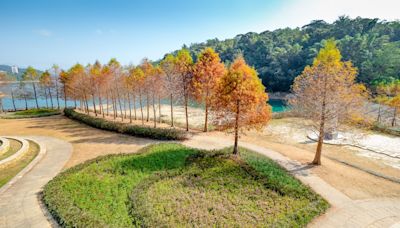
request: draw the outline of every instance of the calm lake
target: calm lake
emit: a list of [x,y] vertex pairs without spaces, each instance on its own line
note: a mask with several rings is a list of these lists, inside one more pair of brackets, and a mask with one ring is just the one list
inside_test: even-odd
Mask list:
[[[273,113],[274,112],[282,112],[288,109],[288,108],[285,101],[284,100],[276,99],[270,99],[268,103],[272,106]],[[3,108],[6,110],[12,110],[14,109],[12,101],[12,99],[7,97],[2,99],[3,104]],[[25,109],[25,101],[20,99],[15,99],[15,105],[17,109]],[[36,101],[31,99],[27,101],[28,107],[29,108],[36,108]],[[42,98],[38,98],[38,102],[40,107],[47,107],[46,102],[46,100]],[[67,101],[67,105],[68,107],[72,107],[74,106],[74,102],[72,101]],[[60,98],[59,103],[60,101],[60,107],[64,108],[64,100]],[[57,100],[53,98],[53,105],[56,109],[57,105]],[[48,101],[48,105],[51,106],[51,103],[49,98]],[[168,101],[164,101],[166,102],[161,102],[169,105]]]

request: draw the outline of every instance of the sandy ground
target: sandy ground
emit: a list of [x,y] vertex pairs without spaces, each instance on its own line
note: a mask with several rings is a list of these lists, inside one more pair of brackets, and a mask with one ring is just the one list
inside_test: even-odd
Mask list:
[[[70,142],[73,146],[74,150],[71,158],[64,168],[70,167],[101,155],[120,153],[132,153],[144,146],[158,141],[137,138],[95,129],[68,119],[62,116],[49,117],[30,119],[10,120],[0,119],[0,135],[40,135],[56,137]],[[390,181],[380,178],[330,159],[325,156],[329,156],[354,163],[363,167],[377,171],[384,174],[400,178],[400,174],[399,170],[386,165],[378,160],[358,155],[356,151],[346,147],[330,145],[324,145],[323,153],[325,157],[322,159],[323,165],[319,167],[309,167],[318,175],[333,186],[353,199],[363,199],[377,197],[391,197],[400,196],[400,184],[394,183]],[[314,142],[310,141],[295,132],[302,130],[302,125],[295,119],[283,119],[281,120],[272,120],[268,128],[263,132],[250,131],[241,137],[241,140],[275,150],[293,159],[306,164],[312,160],[316,146]],[[202,134],[212,137],[233,137],[221,132],[212,132],[206,133],[194,132],[194,134]],[[288,129],[295,139],[297,136],[299,140],[295,140],[285,131],[277,132],[278,128]]]
[[[204,114],[204,110],[200,108],[188,107],[189,127],[192,129],[202,130],[204,125],[205,118]],[[185,111],[184,106],[173,105],[174,117],[174,123],[176,127],[182,127],[182,128],[186,126]],[[171,122],[171,110],[169,105],[161,104],[161,118],[162,122],[167,124],[163,126],[169,126]],[[135,110],[131,108],[131,113],[132,119],[135,119],[135,115],[137,120],[134,122],[141,125],[141,112],[140,107],[136,109],[136,115],[135,114]],[[129,122],[129,109],[123,109],[122,113],[124,117],[124,122]],[[154,119],[153,107],[150,104],[149,109],[149,119],[152,120]],[[146,121],[147,118],[147,106],[143,105],[143,116]],[[160,112],[158,105],[155,105],[156,113],[156,119],[159,120]],[[121,111],[117,111],[119,118],[116,118],[121,121]],[[145,122],[146,125],[153,126],[153,124],[150,120],[150,122]],[[109,116],[113,115],[112,109],[109,109]],[[91,114],[93,114],[93,105],[88,108],[92,110]],[[106,112],[106,105],[104,105],[105,114]],[[112,117],[108,119],[113,119]],[[211,113],[210,116],[211,119]]]
[[135,152],[140,148],[151,143],[157,142],[158,141],[132,137],[110,132],[95,129],[68,119],[62,116],[51,116],[53,117],[48,117],[29,119],[10,120],[0,119],[0,135],[17,135],[21,136],[25,135],[46,136],[55,137],[70,142],[73,146],[73,153],[71,158],[64,168],[67,168],[98,156],[109,154],[124,153],[130,153]]

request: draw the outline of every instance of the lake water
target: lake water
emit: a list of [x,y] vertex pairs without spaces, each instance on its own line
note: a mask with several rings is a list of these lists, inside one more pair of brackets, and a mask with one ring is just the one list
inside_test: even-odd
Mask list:
[[[272,111],[275,112],[282,112],[287,110],[288,108],[284,100],[274,99],[270,99],[268,103],[272,106]],[[3,104],[3,108],[6,110],[13,110],[14,108],[12,103],[12,99],[7,97],[2,99]],[[17,109],[25,109],[25,101],[20,99],[15,99],[15,105]],[[36,108],[36,104],[35,100],[31,99],[27,101],[28,107],[29,108]],[[38,102],[40,107],[47,107],[46,102],[46,100],[42,98],[38,98]],[[64,101],[63,99],[59,99],[60,107],[64,109]],[[74,106],[74,102],[72,101],[67,101],[67,105],[68,107],[72,107]],[[56,109],[57,105],[57,100],[53,98],[53,105]],[[49,98],[48,102],[49,108],[51,104],[50,99]],[[169,104],[167,100],[161,103]]]

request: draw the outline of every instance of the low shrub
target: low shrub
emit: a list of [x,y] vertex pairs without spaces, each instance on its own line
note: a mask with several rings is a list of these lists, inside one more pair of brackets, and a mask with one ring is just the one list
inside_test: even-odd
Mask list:
[[388,127],[381,124],[379,124],[375,123],[372,127],[372,130],[378,131],[383,133],[392,135],[396,136],[400,136],[400,127],[396,128],[397,127]]
[[186,132],[177,129],[173,129],[155,128],[144,126],[134,125],[123,123],[109,121],[102,118],[98,118],[90,116],[85,114],[79,113],[72,109],[69,108],[64,110],[64,113],[66,117],[73,119],[99,129],[111,131],[129,135],[134,136],[154,139],[163,140],[183,140],[187,138]]

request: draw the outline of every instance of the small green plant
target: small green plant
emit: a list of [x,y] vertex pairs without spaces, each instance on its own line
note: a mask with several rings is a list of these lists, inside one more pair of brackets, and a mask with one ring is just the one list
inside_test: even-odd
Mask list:
[[64,113],[66,117],[73,119],[86,124],[93,127],[104,130],[112,131],[133,136],[155,139],[162,140],[183,140],[187,138],[186,132],[176,129],[153,128],[151,127],[135,125],[128,124],[109,121],[101,118],[98,118],[77,112],[72,109],[65,109]]

